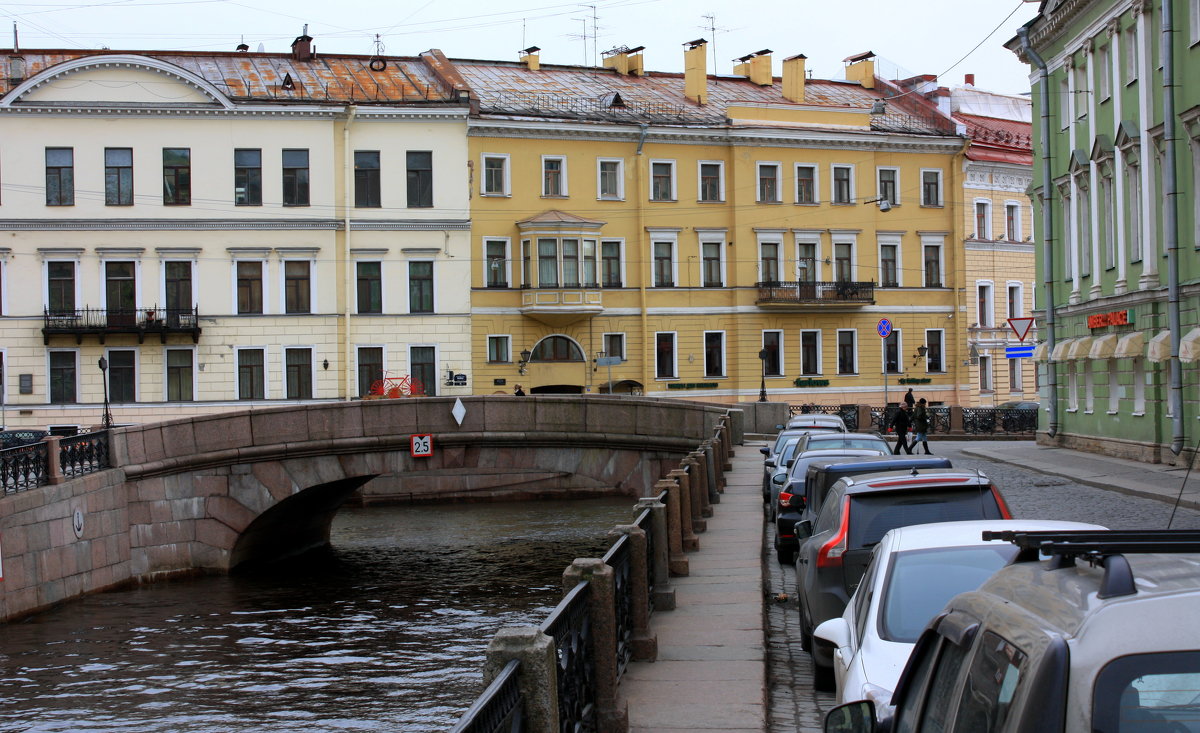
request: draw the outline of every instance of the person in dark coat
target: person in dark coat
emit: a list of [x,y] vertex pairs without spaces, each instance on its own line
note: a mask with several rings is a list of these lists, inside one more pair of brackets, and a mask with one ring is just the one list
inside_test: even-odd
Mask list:
[[913,454],[908,438],[908,433],[911,426],[911,422],[908,405],[903,403],[893,416],[890,425],[895,431],[897,439],[893,452],[894,455],[899,455],[902,449],[909,454]]
[[525,396],[526,394],[521,385],[516,383],[514,391],[514,396]]
[[915,406],[915,399],[911,386],[907,391],[903,398],[904,403],[911,409]]
[[925,454],[931,454],[927,441],[927,434],[930,424],[925,399],[921,398],[918,402],[912,417],[912,428],[914,433],[912,446],[915,447],[919,442],[924,448]]

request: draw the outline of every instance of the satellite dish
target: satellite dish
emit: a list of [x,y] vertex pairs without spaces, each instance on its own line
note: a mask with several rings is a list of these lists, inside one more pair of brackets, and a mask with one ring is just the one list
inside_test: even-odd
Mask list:
[[265,49],[264,44],[260,42],[257,47],[257,52],[260,53],[265,53]]

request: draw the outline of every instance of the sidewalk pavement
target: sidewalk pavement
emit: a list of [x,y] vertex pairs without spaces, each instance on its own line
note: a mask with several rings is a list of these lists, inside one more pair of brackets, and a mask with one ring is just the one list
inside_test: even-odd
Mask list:
[[1180,460],[1179,465],[1153,464],[1056,447],[1041,446],[1031,441],[956,442],[957,446],[964,454],[1019,466],[1045,474],[1069,479],[1080,484],[1174,504],[1183,485],[1179,506],[1200,510],[1200,469],[1189,472],[1185,460]]
[[628,703],[629,733],[682,733],[686,731],[764,731],[766,723],[766,658],[763,591],[763,515],[761,492],[762,457],[755,446],[736,446],[732,472],[726,474],[727,486],[699,538],[699,551],[688,553],[689,575],[670,579],[676,594],[676,609],[652,615],[650,632],[657,637],[658,657],[654,663],[630,663],[619,685],[620,704]]

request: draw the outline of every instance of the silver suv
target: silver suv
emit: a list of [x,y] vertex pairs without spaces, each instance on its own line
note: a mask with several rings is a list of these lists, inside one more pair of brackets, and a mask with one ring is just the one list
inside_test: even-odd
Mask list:
[[853,702],[833,709],[825,719],[825,733],[903,731],[1049,733],[1195,733],[1200,730],[1200,575],[1200,531],[1137,531],[983,532],[983,539],[1009,539],[1021,549],[1013,563],[997,572],[977,590],[957,595],[931,622],[914,647],[887,711],[877,709],[868,701]]

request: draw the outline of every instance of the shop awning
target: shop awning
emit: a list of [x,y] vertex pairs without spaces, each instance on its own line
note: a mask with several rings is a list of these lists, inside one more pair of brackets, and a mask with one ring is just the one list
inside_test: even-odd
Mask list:
[[1116,358],[1132,358],[1144,356],[1145,337],[1144,333],[1140,331],[1135,331],[1124,335],[1120,337],[1113,356]]
[[1152,362],[1159,363],[1166,361],[1170,358],[1170,331],[1163,330],[1150,340],[1147,351],[1147,359]]
[[1118,339],[1117,334],[1108,334],[1093,338],[1092,345],[1089,354],[1089,358],[1093,360],[1106,360],[1113,357],[1116,347]]
[[1193,329],[1185,335],[1181,341],[1180,348],[1180,361],[1184,363],[1190,363],[1200,360],[1200,326]]
[[1054,348],[1051,354],[1051,361],[1061,361],[1066,359],[1068,351],[1073,343],[1075,339],[1063,339],[1055,344]]
[[1087,358],[1090,352],[1092,341],[1092,337],[1082,337],[1077,339],[1072,343],[1068,353],[1068,360],[1079,360]]
[[1038,362],[1044,362],[1047,360],[1049,349],[1049,341],[1043,341],[1036,346],[1032,358]]

